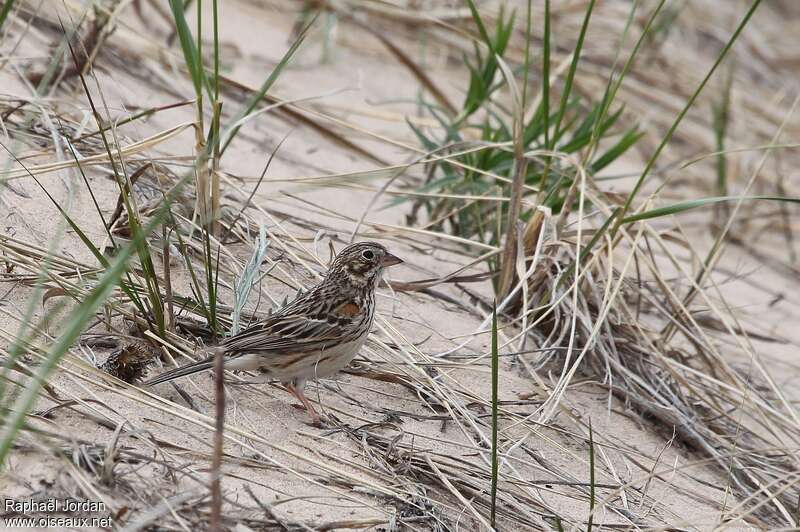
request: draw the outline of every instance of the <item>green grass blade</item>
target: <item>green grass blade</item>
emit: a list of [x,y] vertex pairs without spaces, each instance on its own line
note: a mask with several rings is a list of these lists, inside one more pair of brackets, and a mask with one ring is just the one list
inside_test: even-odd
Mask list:
[[478,28],[480,39],[485,43],[489,50],[485,62],[477,44],[473,42],[475,49],[475,57],[477,65],[473,67],[465,58],[465,63],[470,71],[470,85],[462,109],[453,124],[459,125],[480,108],[489,98],[491,94],[501,86],[502,82],[494,83],[498,67],[497,58],[502,58],[512,34],[515,13],[511,14],[508,21],[504,22],[504,8],[501,4],[497,20],[494,39],[489,35],[485,25],[473,1],[467,0],[473,20]]
[[800,203],[800,198],[793,198],[770,196],[746,196],[742,197],[732,196],[722,196],[683,201],[667,206],[650,210],[623,218],[620,223],[627,224],[638,221],[677,214],[682,212],[712,204],[743,200],[746,201],[758,200],[769,201],[777,201],[789,203]]
[[727,162],[725,150],[725,139],[728,131],[730,112],[730,100],[733,78],[732,68],[727,71],[727,78],[723,81],[724,88],[720,100],[717,102],[712,103],[712,127],[714,132],[716,147],[717,193],[721,195],[727,195],[728,191],[727,182]]
[[97,130],[74,138],[67,138],[71,144],[109,131],[113,128],[119,128],[124,125],[131,123],[137,120],[152,116],[159,112],[173,109],[195,103],[193,100],[185,100],[169,104],[152,107],[136,113],[132,114],[126,118],[113,121],[113,125],[108,125],[101,127]]
[[0,145],[16,163],[20,165],[28,174],[45,194],[74,231],[103,267],[109,267],[108,260],[104,257],[100,251],[89,238],[80,228],[63,208],[59,202],[55,199],[39,180],[27,167],[4,143],[0,142]]
[[241,126],[241,120],[250,115],[275,82],[299,47],[305,39],[310,29],[318,18],[318,12],[307,25],[303,29],[279,62],[258,90],[254,92],[232,119],[232,126],[221,135],[223,139],[220,151],[220,156],[224,153],[230,143],[234,138],[238,132]]
[[[574,51],[572,60],[565,82],[556,120],[554,125],[553,144],[558,137],[560,125],[567,107],[574,79],[575,74],[580,57],[586,33],[595,3],[595,0],[591,0],[586,9],[586,13],[584,19]],[[554,147],[549,144],[548,148]]]
[[617,159],[640,139],[644,136],[644,132],[640,132],[632,129],[623,134],[619,141],[591,164],[591,169],[592,173],[598,172]]
[[[55,241],[53,241],[42,266],[39,271],[37,278],[37,282],[27,304],[16,336],[8,350],[8,355],[5,362],[0,370],[0,406],[5,402],[5,384],[9,381],[8,374],[14,366],[17,360],[23,353],[27,342],[26,337],[30,337],[34,334],[34,330],[31,326],[38,303],[41,299],[46,285],[47,275],[51,265],[50,256],[55,253]],[[28,332],[28,327],[32,328],[29,335]],[[0,419],[3,417],[0,412]]]
[[658,158],[666,145],[671,139],[675,131],[704,88],[707,83],[729,51],[761,2],[761,0],[755,0],[719,54],[716,60],[674,121],[669,129],[650,158],[636,183],[627,198],[617,223],[612,230],[612,235],[616,233],[620,223],[624,220],[626,214]]
[[595,453],[593,439],[593,432],[590,418],[588,424],[589,438],[589,442],[590,484],[589,517],[588,519],[587,532],[591,532],[593,527],[594,508],[596,503],[595,458]]
[[[112,150],[103,127],[103,121],[97,108],[82,71],[79,76],[85,94],[92,110],[93,116],[100,131],[100,135],[104,149],[106,152],[128,216],[128,223],[131,234],[135,237],[141,229],[141,225],[131,201],[132,185],[124,166],[121,152],[117,152],[122,168],[122,176],[117,168]],[[149,305],[143,304],[139,297],[132,282],[127,290],[123,282],[123,288],[144,315],[149,323],[151,313],[144,307],[148,306],[157,323],[159,333],[163,335],[164,331],[164,318],[158,283],[148,246],[144,244],[137,247],[141,265],[144,272],[147,289],[147,294],[150,301]],[[68,47],[75,66],[79,64],[73,45],[68,41]],[[111,131],[115,139],[115,144],[119,146],[113,127]]]
[[[108,261],[102,253],[49,192],[32,172],[0,141],[0,146],[22,167],[45,194],[87,248],[103,267],[107,268],[109,265]],[[123,284],[122,289],[128,296],[142,314],[146,314],[145,309],[132,281],[127,285]],[[85,174],[82,167],[77,159],[76,155],[73,151],[72,153],[80,172],[86,181]],[[103,215],[100,213],[101,218],[108,231]],[[71,142],[67,144],[72,152],[72,147]],[[90,193],[94,200],[94,195],[90,187]],[[115,242],[112,236],[111,241]],[[110,231],[107,235],[111,236]],[[86,182],[88,187],[88,179]]]
[[493,305],[492,320],[491,345],[492,380],[491,384],[492,388],[492,435],[491,450],[492,468],[491,491],[491,509],[490,522],[493,529],[495,528],[496,516],[496,503],[498,472],[497,446],[498,432],[498,384],[499,366],[497,322],[496,301]]
[[[600,135],[599,130],[611,106],[622,83],[629,71],[638,53],[641,46],[645,41],[650,32],[653,25],[664,5],[666,0],[660,0],[658,4],[651,14],[644,28],[626,61],[619,75],[615,82],[613,76],[613,70],[602,99],[601,111],[597,119],[592,137],[593,142],[598,142]],[[637,0],[632,7],[623,32],[623,39],[628,31],[638,5],[638,0]],[[620,41],[620,46],[617,50],[614,62],[616,64],[623,43]]]
[[544,124],[544,143],[546,147],[550,148],[549,123],[549,115],[550,111],[549,106],[550,76],[550,4],[549,0],[545,0],[544,17],[543,51],[542,76],[542,104]]
[[1,29],[12,8],[15,2],[14,0],[6,0],[0,12],[0,27]]
[[478,27],[479,33],[483,41],[486,43],[490,50],[492,57],[496,52],[493,43],[488,33],[481,17],[473,1],[474,0],[467,0],[468,6],[471,12],[472,17]]
[[202,91],[205,89],[210,99],[214,97],[208,79],[202,66],[201,58],[198,50],[192,37],[191,31],[186,20],[184,10],[184,3],[180,0],[169,0],[169,5],[172,12],[184,57],[185,63],[193,83],[197,99],[202,98]]
[[235,286],[235,295],[230,334],[234,335],[240,330],[240,316],[249,295],[258,275],[260,266],[266,254],[269,242],[266,236],[266,228],[262,225],[259,229],[259,234],[256,241],[253,252],[249,260]]
[[213,79],[214,85],[214,102],[219,101],[219,96],[220,92],[219,85],[220,56],[219,51],[219,25],[218,0],[213,0],[213,30],[214,52],[214,75]]
[[209,324],[213,321],[210,309],[203,296],[199,280],[191,259],[189,249],[180,232],[176,230],[175,234],[178,239],[178,245],[190,278],[190,287],[197,303],[204,316]]
[[27,385],[14,408],[10,410],[8,418],[4,420],[4,430],[0,439],[0,470],[5,467],[7,457],[16,436],[23,426],[28,413],[35,403],[41,388],[50,374],[77,339],[86,325],[94,316],[96,312],[105,302],[127,269],[129,260],[139,246],[144,243],[145,235],[150,233],[160,224],[168,210],[168,204],[164,204],[153,217],[145,230],[136,235],[132,241],[121,249],[104,273],[95,287],[73,313],[63,331],[49,349],[45,361],[37,368],[32,382]]

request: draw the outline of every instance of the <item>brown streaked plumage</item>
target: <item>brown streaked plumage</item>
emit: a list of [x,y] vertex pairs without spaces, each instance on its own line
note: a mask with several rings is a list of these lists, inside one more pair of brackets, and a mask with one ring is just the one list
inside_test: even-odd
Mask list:
[[349,245],[336,257],[325,277],[319,284],[267,318],[226,339],[218,346],[211,349],[212,355],[202,361],[168,371],[145,383],[149,386],[213,368],[214,353],[221,349],[224,354],[224,368],[234,370],[260,370],[273,379],[281,381],[290,393],[302,402],[309,412],[315,424],[319,424],[319,417],[302,391],[307,379],[332,375],[347,365],[355,356],[367,338],[375,314],[375,289],[385,267],[403,262],[383,246],[372,241]]

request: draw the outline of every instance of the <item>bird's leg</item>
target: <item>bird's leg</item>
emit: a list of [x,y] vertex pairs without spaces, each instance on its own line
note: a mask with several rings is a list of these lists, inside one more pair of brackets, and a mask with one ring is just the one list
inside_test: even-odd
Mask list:
[[284,383],[284,385],[289,393],[290,393],[302,403],[311,417],[313,426],[322,426],[322,422],[320,417],[309,400],[303,393],[302,386],[298,387],[294,382]]

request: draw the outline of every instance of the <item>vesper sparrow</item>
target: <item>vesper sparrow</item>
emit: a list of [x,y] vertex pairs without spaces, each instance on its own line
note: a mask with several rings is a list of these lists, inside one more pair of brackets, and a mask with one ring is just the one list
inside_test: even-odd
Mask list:
[[204,360],[168,371],[144,383],[149,386],[213,368],[215,354],[221,349],[224,355],[224,368],[231,370],[261,370],[269,378],[280,381],[307,409],[315,425],[320,425],[320,418],[303,392],[306,379],[332,375],[349,364],[366,340],[372,325],[375,312],[375,289],[385,267],[403,262],[378,243],[364,242],[348,246],[336,257],[324,279],[317,285],[265,319],[224,340],[219,346],[210,349],[210,356]]

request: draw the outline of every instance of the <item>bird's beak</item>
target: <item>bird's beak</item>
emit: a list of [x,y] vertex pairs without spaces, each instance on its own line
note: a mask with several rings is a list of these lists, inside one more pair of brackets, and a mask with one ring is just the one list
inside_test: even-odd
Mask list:
[[405,261],[389,253],[386,253],[381,262],[381,266],[386,267],[402,263]]

